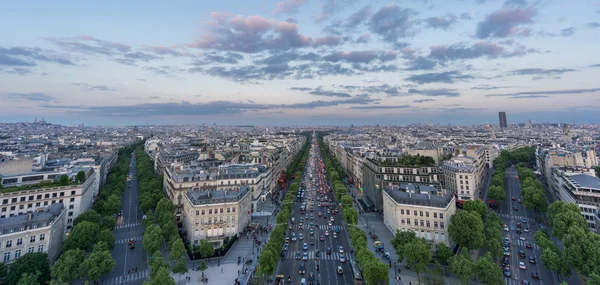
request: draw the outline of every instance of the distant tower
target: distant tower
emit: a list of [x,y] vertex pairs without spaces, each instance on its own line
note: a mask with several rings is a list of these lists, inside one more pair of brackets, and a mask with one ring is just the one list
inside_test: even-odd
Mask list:
[[492,130],[491,126],[488,121],[487,123],[486,121],[486,125],[485,129],[489,131]]
[[35,117],[34,122],[35,125],[37,122],[37,117]]
[[499,123],[501,128],[505,128],[507,127],[507,123],[506,114],[505,112],[499,112]]
[[570,142],[571,140],[570,133],[570,129],[568,125],[569,124],[566,124],[562,125],[563,138],[565,142]]

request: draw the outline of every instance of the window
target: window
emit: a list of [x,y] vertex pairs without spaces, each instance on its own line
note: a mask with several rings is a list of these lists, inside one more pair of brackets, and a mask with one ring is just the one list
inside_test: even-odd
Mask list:
[[220,208],[220,213],[223,213],[223,208]]
[[76,195],[76,191],[71,191],[71,195]]
[[236,208],[232,208],[232,212],[236,212]]
[[417,226],[419,225],[418,220],[419,219],[414,219],[414,225]]
[[429,213],[429,212],[425,212],[427,218],[428,217],[430,216]]
[[4,263],[6,263],[10,261],[10,252],[6,252],[4,255]]
[[41,203],[40,202],[36,202],[35,206],[36,204],[36,207],[40,207]]
[[30,201],[34,200],[34,195],[32,195],[28,197],[29,202]]
[[33,253],[34,251],[34,247],[29,247],[28,249],[28,253]]
[[422,220],[420,220],[420,226],[423,227],[424,227],[424,221]]
[[401,214],[404,215],[404,209],[401,209]]
[[407,219],[407,225],[410,225],[411,224],[410,219]]
[[44,198],[50,198],[50,194],[46,194],[45,193]]
[[423,211],[420,211],[420,215],[422,218],[423,214]]
[[446,228],[444,226],[444,222],[440,222],[440,228],[442,229]]
[[45,233],[41,233],[43,234],[40,234],[40,238],[39,239],[40,241],[45,240]]
[[5,212],[7,209],[7,207],[2,207],[2,212]]
[[28,208],[32,208],[33,206],[33,204],[29,203],[28,206]]
[[201,210],[201,214],[204,215],[205,214],[205,210]]
[[19,204],[19,209],[24,209],[24,205],[22,203],[20,206]]
[[15,259],[18,259],[21,255],[21,249],[19,249],[15,251]]
[[403,224],[405,224],[405,220],[403,218],[401,221],[401,224],[405,225]]
[[11,212],[12,211],[16,209],[16,207],[15,206],[11,206],[10,210],[11,208]]
[[75,202],[75,198],[70,198],[70,202]]
[[6,243],[5,247],[8,248],[12,246],[12,240],[7,240]]
[[466,190],[469,190],[469,186],[465,186]]
[[74,209],[74,205],[69,205],[69,209]]
[[69,212],[68,215],[69,216],[73,216],[73,212]]
[[17,246],[22,244],[23,243],[23,239],[22,238],[18,238],[17,241]]
[[64,192],[60,192],[59,196],[62,197],[64,197]]
[[56,198],[57,197],[57,193],[55,192],[56,193],[52,193],[52,198]]
[[197,216],[201,213],[200,212],[199,210],[196,210],[196,214]]
[[36,236],[31,236],[30,238],[30,242],[35,242],[36,240]]
[[209,209],[209,214],[212,214],[212,209]]
[[436,218],[437,218],[437,213],[433,213],[433,217]]
[[44,206],[47,206],[48,205],[48,201],[45,201],[44,204]]
[[12,203],[16,203],[17,202],[17,198],[12,198]]
[[42,199],[42,195],[40,193],[38,196],[37,194],[37,199]]
[[430,221],[428,219],[426,222],[426,227],[430,228],[428,227],[432,226],[430,225]]
[[39,245],[38,248],[38,252],[43,252],[44,250],[44,245]]
[[228,206],[227,211],[227,213],[230,213],[231,210]]
[[443,220],[443,213],[441,213],[439,215],[441,220],[442,218]]
[[9,202],[9,200],[7,199],[3,199],[3,204],[8,204]]
[[67,221],[68,223],[72,223],[73,219],[68,219]]
[[434,228],[436,228],[437,230],[438,226],[438,222],[436,221],[434,221]]
[[414,216],[417,216],[417,210],[414,210],[413,214],[414,212]]

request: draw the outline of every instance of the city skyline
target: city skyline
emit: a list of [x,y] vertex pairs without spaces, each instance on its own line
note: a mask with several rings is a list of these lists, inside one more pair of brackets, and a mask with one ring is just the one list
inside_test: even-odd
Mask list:
[[47,122],[69,125],[201,124],[304,125],[347,125],[432,123],[451,124],[498,124],[498,112],[505,111],[510,124],[527,122],[600,123],[599,117],[594,112],[600,105],[600,86],[593,82],[600,74],[600,60],[593,61],[600,42],[594,40],[600,33],[600,4],[582,0],[573,2],[512,0],[502,1],[460,0],[460,5],[447,1],[274,0],[253,2],[241,1],[200,2],[180,1],[176,5],[164,2],[101,2],[33,1],[26,4],[10,1],[0,13],[0,33],[4,40],[0,47],[0,98],[3,102],[2,122],[30,121],[44,117]]

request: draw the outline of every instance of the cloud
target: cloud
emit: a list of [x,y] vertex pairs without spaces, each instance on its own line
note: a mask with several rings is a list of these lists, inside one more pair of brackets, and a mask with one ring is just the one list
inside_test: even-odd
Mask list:
[[420,84],[437,83],[444,83],[451,84],[457,81],[465,80],[474,78],[472,76],[463,74],[459,71],[447,71],[449,72],[432,73],[428,73],[416,75],[409,76],[406,80]]
[[56,99],[44,93],[0,93],[0,97],[6,100],[15,101],[21,101],[42,102],[51,102],[55,100]]
[[479,22],[476,32],[476,36],[481,39],[494,37],[499,38],[504,38],[518,34],[523,31],[519,29],[519,26],[532,23],[536,12],[533,8],[505,8],[494,12],[488,15],[483,21]]
[[600,27],[600,23],[596,22],[591,22],[585,25],[588,27],[591,28],[598,28]]
[[520,96],[514,95],[516,96],[511,96],[508,98],[517,99],[525,99],[542,98],[548,98],[551,96],[545,95],[524,95]]
[[321,9],[320,13],[315,16],[315,22],[318,23],[328,20],[331,16],[346,8],[351,6],[357,2],[356,0],[323,0],[321,5]]
[[408,90],[409,94],[416,94],[426,96],[436,97],[440,96],[453,97],[459,97],[461,93],[458,93],[456,89],[423,89],[419,90],[415,89],[410,89]]
[[575,29],[574,27],[569,27],[571,28],[560,29],[562,30],[560,32],[562,36],[568,37],[574,35],[575,31]]
[[403,109],[412,107],[409,105],[373,105],[371,106],[354,106],[349,108],[352,109],[371,110],[382,109]]
[[370,63],[374,61],[378,61],[383,62],[391,61],[396,59],[398,53],[392,51],[388,52],[380,51],[356,51],[354,52],[337,52],[324,56],[323,59],[327,61],[334,62],[338,62],[343,61],[353,63]]
[[535,98],[531,96],[538,96],[537,99],[540,95],[544,96],[559,95],[563,95],[582,94],[599,92],[600,88],[593,88],[591,89],[574,89],[558,90],[536,91],[519,92],[515,93],[499,94],[489,94],[484,96],[489,97],[512,97],[510,98],[518,97]]
[[197,65],[197,66],[201,65],[218,64],[237,64],[241,61],[244,60],[244,56],[238,53],[229,52],[221,53],[210,52],[203,54],[202,59],[194,62],[193,65]]
[[346,29],[353,29],[357,27],[370,17],[372,14],[372,9],[370,4],[369,4],[359,10],[351,15],[347,18],[344,25]]
[[592,68],[600,67],[600,64],[595,64],[593,65],[588,66]]
[[298,91],[302,91],[307,92],[312,90],[312,88],[302,87],[293,87],[289,89],[291,90]]
[[171,66],[148,66],[143,69],[151,72],[157,75],[165,76],[171,78],[180,78],[175,75],[176,74],[177,74],[185,72],[186,70]]
[[352,97],[349,93],[341,92],[330,91],[322,90],[322,86],[318,87],[314,90],[309,92],[309,94],[317,96],[334,97],[348,98]]
[[343,85],[339,86],[347,90],[354,91],[358,91],[370,93],[375,93],[386,94],[390,96],[396,96],[401,94],[400,92],[401,88],[398,86],[392,86],[387,84],[384,84],[380,85],[367,86],[347,85]]
[[448,16],[432,17],[425,19],[425,22],[429,28],[438,29],[446,30],[450,28],[453,24],[457,22],[457,17],[454,15],[446,15]]
[[406,70],[412,71],[419,70],[431,70],[435,68],[437,64],[437,62],[436,61],[425,57],[419,56],[415,58],[409,61],[408,61]]
[[298,28],[297,24],[288,22],[281,22],[265,18],[261,16],[235,16],[230,14],[214,13],[211,13],[212,20],[207,26],[209,32],[200,39],[187,45],[189,47],[203,49],[211,49],[221,51],[233,51],[249,53],[256,53],[264,51],[284,51],[292,49],[311,47],[336,46],[341,44],[344,40],[341,36],[330,36],[315,38],[309,37],[298,33]]
[[135,66],[137,61],[148,62],[152,60],[155,60],[162,59],[161,57],[150,54],[137,51],[138,52],[133,52],[127,53],[122,55],[122,58],[118,58],[114,59],[115,61],[126,65]]
[[31,69],[20,67],[12,67],[10,68],[0,68],[0,73],[14,74],[17,75],[26,75],[32,73]]
[[298,7],[299,7],[306,3],[306,0],[283,0],[277,3],[276,2],[276,7],[274,11],[272,11],[276,14],[280,14],[285,13],[290,14],[297,13],[298,11]]
[[418,100],[413,100],[413,103],[420,103],[431,102],[438,101],[435,99],[416,99]]
[[355,41],[357,43],[365,43],[363,44],[369,43],[371,39],[371,35],[369,33],[365,33],[358,37]]
[[483,84],[477,86],[471,87],[471,89],[476,90],[491,90],[509,88],[514,88],[519,86],[495,86],[487,84]]
[[173,48],[160,46],[152,46],[147,49],[159,55],[169,55],[174,57],[191,56],[193,56],[192,55],[186,52],[180,52]]
[[319,100],[302,103],[288,104],[267,104],[253,103],[246,101],[241,102],[223,101],[215,101],[203,103],[192,103],[186,102],[172,103],[154,103],[133,105],[113,106],[65,106],[47,105],[42,107],[47,108],[71,108],[78,109],[81,113],[93,116],[102,116],[143,117],[185,116],[188,115],[196,116],[201,115],[207,116],[214,115],[234,115],[254,111],[254,112],[268,110],[291,109],[312,109],[342,105],[365,105],[375,103],[380,100],[372,99],[367,95],[363,94],[350,98],[328,101]]
[[54,63],[64,65],[74,65],[70,58],[64,55],[58,53],[52,50],[38,48],[18,47],[4,48],[0,47],[0,66],[35,66],[37,65],[36,61],[40,61]]
[[106,85],[92,85],[84,83],[72,83],[72,85],[84,87],[88,88],[88,90],[105,91],[116,91],[119,89],[109,87]]
[[375,14],[373,14],[369,21],[369,27],[370,31],[383,37],[386,42],[394,43],[399,40],[397,39],[409,37],[415,34],[414,26],[417,20],[413,18],[419,14],[417,12],[411,9],[403,9],[395,4],[389,4],[379,9]]
[[505,7],[514,7],[523,8],[527,6],[528,5],[527,1],[523,0],[506,0],[504,4]]
[[430,49],[430,54],[427,56],[443,62],[449,61],[482,57],[494,58],[500,56],[504,51],[503,47],[494,43],[482,41],[469,46],[463,43],[455,44],[448,46],[443,45],[433,46]]
[[511,75],[533,75],[552,76],[561,75],[565,73],[578,71],[574,69],[568,69],[564,68],[560,69],[552,69],[532,68],[528,68],[526,69],[521,69],[513,70],[508,73]]
[[463,12],[465,13],[461,13],[460,18],[462,20],[471,20],[473,19],[471,15],[469,13]]
[[55,45],[63,48],[77,52],[89,54],[112,55],[126,53],[132,50],[131,46],[125,44],[114,42],[107,41],[88,36],[81,36],[77,37],[57,38],[45,38],[50,42]]

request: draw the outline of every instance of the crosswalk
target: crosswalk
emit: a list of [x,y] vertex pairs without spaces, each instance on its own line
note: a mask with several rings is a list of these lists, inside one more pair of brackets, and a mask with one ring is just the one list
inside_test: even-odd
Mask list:
[[142,241],[143,237],[141,236],[137,236],[139,237],[134,237],[126,239],[121,239],[116,241],[116,244],[125,244],[127,243],[132,239],[136,241]]
[[[334,226],[322,225],[315,225],[315,228],[321,230],[328,230],[332,231],[338,228],[342,231],[346,229],[346,227],[344,226],[332,225]],[[308,230],[310,227],[307,225],[303,225],[303,229],[299,229],[297,225],[295,225],[291,228],[298,230]]]
[[[525,243],[527,242],[519,239],[513,239],[511,243],[514,245],[525,247],[526,246]],[[533,249],[536,250],[540,250],[539,246],[537,244],[533,243],[532,242]]]
[[117,225],[116,224],[115,229],[120,229],[132,227],[139,226],[143,224],[140,222],[138,223],[133,223]]
[[[349,258],[349,254],[347,253],[332,252],[331,254],[327,254],[323,252],[321,252],[320,257],[321,260],[339,260],[341,256],[343,256],[347,259]],[[293,251],[287,251],[289,252],[285,252],[285,256],[284,259],[295,259],[295,252]],[[315,251],[309,251],[308,254],[308,259],[311,260],[316,259],[316,256]],[[304,253],[301,253],[301,257],[302,255]]]
[[503,213],[498,215],[502,218],[511,219],[517,219],[519,221],[523,219],[525,219],[529,222],[534,222],[536,221],[532,218],[521,216],[517,216]]
[[121,277],[123,276],[117,277],[113,277],[108,279],[101,282],[101,285],[111,285],[120,284],[133,281],[140,280],[144,280],[148,278],[149,274],[149,270],[148,269],[146,270],[140,271],[125,275],[125,278]]

